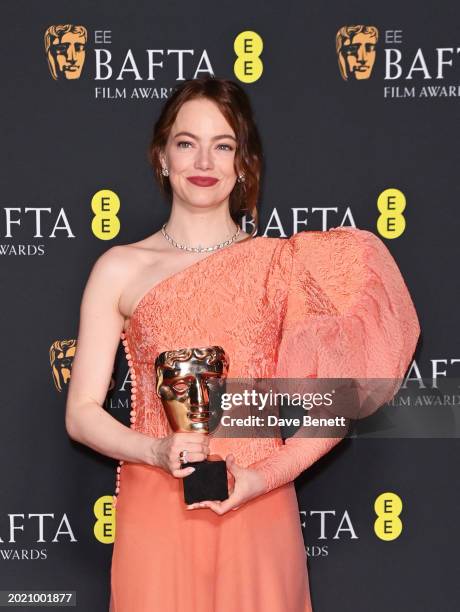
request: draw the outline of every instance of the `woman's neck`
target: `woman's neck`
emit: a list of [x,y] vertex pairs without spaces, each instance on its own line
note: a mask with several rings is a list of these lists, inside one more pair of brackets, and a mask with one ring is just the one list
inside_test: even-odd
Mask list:
[[232,218],[227,208],[222,210],[196,211],[178,210],[173,207],[171,214],[166,224],[166,231],[176,242],[194,246],[200,245],[204,247],[213,245],[231,238],[236,233],[238,226]]

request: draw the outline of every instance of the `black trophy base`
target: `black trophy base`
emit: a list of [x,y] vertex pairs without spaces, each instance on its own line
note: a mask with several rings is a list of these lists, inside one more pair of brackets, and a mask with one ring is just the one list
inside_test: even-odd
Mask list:
[[186,462],[182,467],[194,467],[195,471],[191,474],[183,478],[184,494],[184,499],[187,505],[202,501],[214,500],[218,500],[222,501],[228,498],[228,486],[226,462],[223,460],[205,460],[196,462]]

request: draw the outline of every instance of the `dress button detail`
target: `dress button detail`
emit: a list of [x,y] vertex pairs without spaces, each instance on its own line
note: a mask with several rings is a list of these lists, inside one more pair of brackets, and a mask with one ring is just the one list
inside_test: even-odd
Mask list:
[[[129,347],[129,343],[125,333],[121,332],[120,336],[125,353],[125,355],[129,369],[131,385],[131,391],[130,404],[131,408],[130,415],[130,428],[136,423],[136,410],[132,409],[136,406],[136,388],[137,384],[136,379],[136,374],[134,368],[134,361]],[[117,504],[118,495],[120,491],[122,466],[124,464],[124,460],[119,460],[116,470],[116,478],[115,491],[112,497],[112,507],[115,508]]]

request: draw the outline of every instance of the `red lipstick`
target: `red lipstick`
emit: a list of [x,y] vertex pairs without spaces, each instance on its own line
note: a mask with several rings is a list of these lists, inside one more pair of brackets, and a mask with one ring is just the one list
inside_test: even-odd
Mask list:
[[204,187],[208,187],[214,185],[218,182],[218,179],[212,177],[196,176],[191,176],[186,178],[192,183],[198,186]]

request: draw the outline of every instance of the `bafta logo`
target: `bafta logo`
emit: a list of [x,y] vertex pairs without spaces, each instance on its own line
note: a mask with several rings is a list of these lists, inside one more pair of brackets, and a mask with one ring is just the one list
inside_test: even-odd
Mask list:
[[46,31],[44,37],[45,50],[50,71],[54,80],[74,80],[79,79],[85,59],[85,52],[87,40],[87,31],[84,26],[66,24],[68,25],[54,25],[49,27]]
[[[77,343],[76,339],[71,339],[67,340],[57,340],[50,346],[49,355],[53,379],[56,388],[60,393],[67,386],[70,380],[73,361],[77,350]],[[115,366],[112,373],[107,391],[112,391],[116,385]]]
[[376,44],[378,40],[378,30],[375,26],[357,25],[341,27],[336,36],[336,48],[340,73],[344,80],[361,80],[368,79],[371,75],[375,60],[376,50]]
[[76,342],[75,338],[70,340],[57,340],[51,345],[49,353],[54,383],[58,391],[62,391],[64,387],[68,384],[71,374],[71,369],[76,350]]

